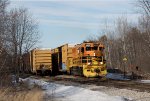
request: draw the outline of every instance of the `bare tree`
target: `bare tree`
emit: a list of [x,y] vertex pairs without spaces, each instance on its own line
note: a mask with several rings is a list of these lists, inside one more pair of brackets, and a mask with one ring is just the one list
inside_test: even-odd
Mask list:
[[150,58],[150,52],[149,54],[150,48],[150,1],[148,0],[138,0],[137,4],[140,9],[143,10],[144,13],[143,14],[139,19],[139,28],[142,33],[141,32],[144,43],[143,45],[145,50],[144,50]]
[[[10,11],[9,16],[9,28],[8,26],[9,31],[7,35],[8,37],[8,43],[9,47],[10,51],[9,49],[10,52],[13,56],[13,60],[14,66],[13,66],[15,69],[17,74],[17,78],[19,76],[19,72],[22,71],[22,56],[25,51],[29,51],[38,41],[39,36],[37,23],[35,22],[29,14],[27,10],[28,9],[24,9],[22,8],[20,9],[14,9]],[[17,81],[18,83],[18,80]]]
[[150,17],[150,1],[148,0],[138,0],[137,5],[137,6],[141,8],[146,15]]
[[[4,40],[5,42],[4,38],[5,40],[5,36],[7,29],[7,24],[6,23],[7,19],[7,15],[6,8],[9,2],[6,0],[1,0],[0,3],[0,57],[4,59],[7,57],[4,55],[3,54],[5,50],[4,47],[4,42],[5,44]],[[0,61],[1,63],[0,68],[1,70],[3,66],[4,67],[5,64],[4,61]]]
[[3,45],[4,41],[3,43],[4,39],[4,35],[6,31],[7,26],[6,25],[6,21],[5,23],[6,19],[6,8],[8,4],[8,1],[6,0],[0,0],[0,50],[2,50]]
[[[0,0],[0,74],[2,74],[3,73],[5,75],[9,75],[10,72],[14,72],[16,75],[16,82],[18,82],[19,78],[19,74],[20,70],[21,72],[23,71],[22,66],[22,57],[24,53],[29,51],[30,49],[35,48],[35,46],[39,39],[38,24],[35,19],[32,18],[27,9],[23,8],[19,8],[11,9],[10,11],[6,8],[9,7],[10,2],[7,0]],[[5,80],[5,76],[2,76],[0,75],[0,79],[3,80]],[[0,82],[1,84],[2,82],[2,81]]]
[[1,79],[0,84],[0,86],[5,85],[7,84],[5,82],[7,81],[6,78],[8,74],[8,71],[10,74],[11,70],[9,68],[9,56],[5,48],[5,44],[6,40],[5,42],[6,37],[5,36],[7,32],[7,22],[8,18],[6,8],[8,7],[9,1],[7,0],[0,0],[0,81]]

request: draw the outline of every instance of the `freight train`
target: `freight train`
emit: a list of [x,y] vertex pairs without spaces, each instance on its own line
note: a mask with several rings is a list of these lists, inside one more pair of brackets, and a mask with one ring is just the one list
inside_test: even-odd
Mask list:
[[58,75],[64,73],[70,74],[73,75],[78,75],[88,77],[102,77],[106,75],[107,73],[106,66],[106,62],[104,52],[104,45],[100,44],[102,43],[90,42],[84,42],[80,44],[65,44],[56,48],[49,50],[47,50],[35,49],[29,52],[27,56],[24,56],[24,63],[23,63],[25,67],[29,67],[33,73],[40,74],[44,73],[48,73],[54,75]]

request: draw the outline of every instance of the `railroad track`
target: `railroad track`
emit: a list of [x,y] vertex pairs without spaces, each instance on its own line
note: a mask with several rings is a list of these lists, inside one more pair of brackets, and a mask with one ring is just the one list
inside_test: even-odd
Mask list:
[[106,79],[106,80],[98,78],[88,78],[77,76],[62,75],[58,76],[46,77],[34,76],[34,78],[38,79],[42,79],[49,82],[56,82],[56,83],[58,82],[63,84],[67,84],[70,85],[74,83],[80,84],[84,84],[89,85],[93,84],[97,86],[115,87],[118,88],[125,89],[129,89],[133,90],[142,91],[150,92],[150,84],[139,83],[139,82],[131,80],[129,81],[124,81],[118,80]]

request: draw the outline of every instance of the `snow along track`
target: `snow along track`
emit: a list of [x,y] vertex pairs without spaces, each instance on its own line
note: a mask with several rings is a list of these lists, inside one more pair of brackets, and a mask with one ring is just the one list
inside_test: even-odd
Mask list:
[[[80,91],[84,91],[78,94],[82,94],[80,95],[85,94],[87,93],[83,92],[87,90],[87,89],[98,92],[101,92],[105,94],[109,97],[110,96],[118,96],[129,99],[131,100],[124,100],[127,101],[150,101],[150,93],[143,90],[143,91],[138,89],[132,88],[131,87],[127,89],[125,89],[125,87],[123,86],[121,87],[124,87],[124,88],[119,87],[117,88],[112,85],[108,86],[109,84],[109,83],[105,85],[104,86],[104,82],[105,82],[107,81],[99,81],[99,83],[94,82],[96,81],[92,82],[94,80],[95,80],[94,78],[90,78],[89,82],[87,83],[87,79],[85,78],[76,77],[72,76],[73,77],[67,76],[66,75],[64,79],[64,76],[50,77],[43,77],[45,78],[39,77],[34,77],[36,76],[32,77],[30,77],[39,80],[46,81],[51,84],[65,85],[63,86],[68,87],[76,87],[76,88],[75,92],[78,88],[85,88]],[[56,101],[64,101],[66,100],[61,100],[61,98],[65,95],[61,94],[60,95],[60,96],[54,96],[58,99]],[[78,80],[76,79],[77,81],[71,80],[69,79],[72,78],[78,78]],[[115,81],[120,83],[121,83],[121,84],[125,82],[123,81]],[[98,93],[98,95],[96,94],[97,96],[101,96],[102,95]],[[70,99],[69,97],[69,101],[77,101],[75,100],[70,100],[71,98]],[[48,98],[51,98],[51,95],[50,97],[48,93]],[[64,90],[64,92],[68,92],[68,91],[66,88],[67,91]],[[92,97],[96,97],[94,94]],[[96,78],[97,81],[99,79],[97,78]],[[53,88],[57,88],[56,86]],[[53,90],[53,92],[55,91],[57,90]],[[83,82],[80,81],[83,80]],[[71,91],[74,92],[74,90]],[[80,96],[78,95],[77,95],[78,97]],[[91,101],[91,99],[88,100]],[[109,101],[108,98],[106,101],[108,100]],[[101,85],[100,82],[102,83]],[[87,98],[82,98],[85,99]],[[104,100],[99,100],[102,101]],[[85,80],[86,82],[84,82]],[[130,80],[129,82],[131,82]],[[88,94],[87,96],[89,96]],[[58,98],[60,97],[60,99]],[[96,99],[95,101],[97,101]],[[79,83],[78,81],[79,80]],[[126,83],[127,85],[127,82]],[[70,93],[70,90],[69,91]]]
[[99,86],[113,87],[118,88],[132,89],[140,91],[145,91],[150,92],[150,84],[146,83],[148,84],[144,83],[145,84],[135,81],[129,81],[113,80],[109,79],[105,80],[101,80],[100,78],[89,78],[74,76],[63,75],[59,76],[53,77],[48,77],[47,80],[50,81],[54,82],[58,82],[58,81],[62,83],[66,83],[67,85],[67,83],[74,84],[76,83],[81,84],[91,85],[92,84]]
[[150,83],[143,83],[135,81],[127,81],[113,80],[109,79],[105,80],[101,80],[100,78],[88,78],[76,76],[63,75],[59,75],[59,76],[48,77],[32,76],[32,78],[41,79],[46,80],[44,81],[49,81],[58,83],[68,85],[82,85],[80,84],[85,85],[93,85],[93,84],[97,86],[115,87],[116,88],[127,89],[139,91],[143,92],[147,91],[145,92],[150,92]]
[[112,96],[100,91],[94,91],[86,88],[73,86],[68,86],[60,84],[53,83],[49,82],[45,82],[44,80],[39,80],[35,79],[28,77],[30,78],[22,79],[21,80],[22,82],[26,82],[27,83],[31,86],[33,85],[37,85],[41,87],[44,91],[45,97],[45,101],[80,101],[78,100],[83,101],[132,101],[124,97],[120,96]]

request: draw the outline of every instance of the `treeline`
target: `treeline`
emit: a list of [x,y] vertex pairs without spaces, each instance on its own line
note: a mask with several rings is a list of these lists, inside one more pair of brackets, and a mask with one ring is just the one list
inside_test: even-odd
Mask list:
[[150,1],[148,0],[139,0],[136,2],[136,6],[138,6],[141,13],[141,15],[138,19],[138,23],[137,24],[133,23],[135,24],[130,23],[126,17],[121,17],[117,19],[117,23],[113,26],[115,26],[115,29],[112,30],[106,29],[106,35],[102,36],[97,39],[97,41],[103,42],[105,45],[105,52],[107,63],[107,67],[110,68],[118,68],[122,70],[122,71],[131,72],[137,73],[145,75],[146,73],[150,73]]
[[22,59],[22,55],[23,53],[28,51],[35,46],[35,45],[38,41],[39,36],[38,29],[38,25],[36,21],[31,16],[26,8],[14,8],[12,9],[9,7],[10,1],[6,0],[0,0],[0,75],[0,80],[2,80],[2,76],[3,74],[8,75],[8,73],[12,72],[18,75],[15,76],[18,76],[20,71],[22,70],[22,63],[21,65]]

